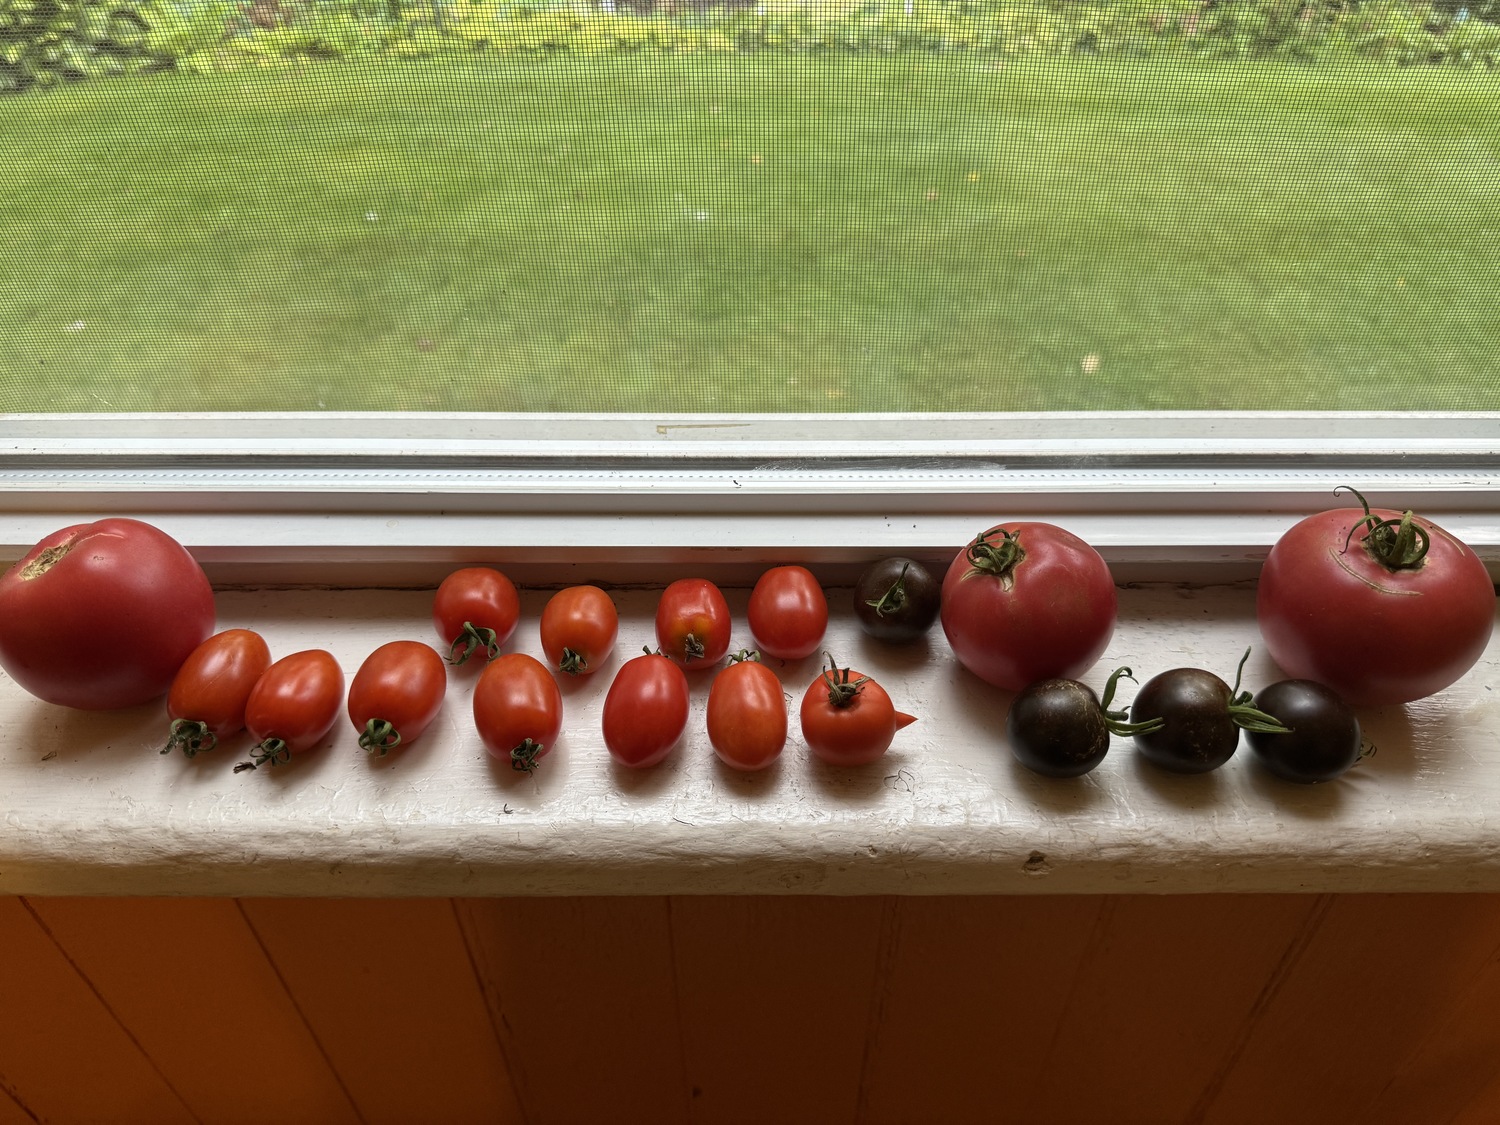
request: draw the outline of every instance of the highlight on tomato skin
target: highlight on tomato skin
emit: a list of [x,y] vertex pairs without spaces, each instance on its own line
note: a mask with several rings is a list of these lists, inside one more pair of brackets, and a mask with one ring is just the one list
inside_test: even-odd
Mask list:
[[250,629],[233,628],[214,634],[192,651],[175,676],[167,695],[167,714],[170,724],[168,741],[161,751],[163,755],[180,748],[188,759],[215,748],[219,741],[244,729],[246,708],[252,689],[271,664],[270,647],[260,634]]

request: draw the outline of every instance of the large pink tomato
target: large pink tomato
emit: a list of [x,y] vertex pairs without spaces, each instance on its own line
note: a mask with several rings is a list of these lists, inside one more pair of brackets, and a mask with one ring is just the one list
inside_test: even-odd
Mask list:
[[85,709],[110,709],[138,704],[164,694],[187,657],[213,632],[215,621],[214,595],[204,571],[182,545],[154,526],[134,519],[113,518],[67,527],[47,536],[0,578],[0,665],[25,690],[50,703]]
[[1271,549],[1262,570],[1257,591],[1258,622],[1271,657],[1290,677],[1323,683],[1356,707],[1398,704],[1434,694],[1455,682],[1476,663],[1490,639],[1495,613],[1495,588],[1482,562],[1470,548],[1435,524],[1407,512],[1364,507],[1335,509],[1305,518],[1289,529]]
[[1042,522],[1014,522],[995,526],[980,534],[955,558],[944,579],[941,594],[941,624],[959,661],[978,677],[1005,690],[1017,691],[1045,679],[1077,679],[1100,658],[1112,636],[1117,616],[1117,593],[1106,563],[1090,545],[1064,529]]

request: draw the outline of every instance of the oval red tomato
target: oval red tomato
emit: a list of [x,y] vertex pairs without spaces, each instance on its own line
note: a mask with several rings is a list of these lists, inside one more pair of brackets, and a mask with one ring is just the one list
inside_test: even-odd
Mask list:
[[1372,706],[1405,703],[1443,690],[1468,672],[1483,653],[1491,635],[1495,613],[1495,588],[1478,556],[1460,540],[1424,518],[1388,509],[1345,508],[1326,511],[1299,521],[1276,542],[1263,565],[1257,592],[1257,617],[1270,656],[1291,678],[1315,681],[1335,690],[1351,706]]
[[513,653],[502,656],[487,666],[475,687],[473,706],[476,727],[489,753],[520,772],[532,773],[541,759],[552,751],[562,729],[563,702],[560,689],[550,671],[538,660],[524,653]]
[[544,608],[540,622],[540,637],[543,650],[550,664],[559,671],[574,675],[587,675],[601,667],[613,649],[618,634],[618,613],[612,599],[604,590],[591,584],[566,588],[553,595]]
[[715,664],[727,653],[730,641],[731,617],[727,601],[717,586],[705,579],[682,579],[673,582],[664,590],[659,600],[656,617],[656,634],[661,654],[683,666],[706,667]]
[[781,683],[773,671],[760,662],[756,654],[750,653],[736,658],[714,678],[707,704],[707,729],[713,750],[725,764],[740,770],[753,771],[768,767],[781,754],[787,738],[788,721],[786,700]]
[[0,577],[0,665],[20,687],[47,702],[82,709],[113,709],[141,703],[166,693],[183,661],[214,631],[214,595],[204,571],[182,545],[155,526],[133,519],[113,518],[63,528],[43,539]]
[[193,650],[175,675],[167,696],[167,712],[171,722],[169,739],[161,754],[180,747],[188,758],[213,749],[219,740],[244,729],[246,705],[253,687],[271,664],[269,648],[262,636],[252,630],[237,628],[214,634]]
[[848,668],[839,668],[830,657],[829,668],[809,685],[801,703],[800,718],[803,737],[814,754],[828,763],[841,766],[860,765],[876,760],[888,750],[897,731],[916,721],[914,716],[896,711],[888,693],[870,677]]
[[678,665],[658,653],[648,653],[625,662],[618,670],[605,698],[602,720],[603,736],[609,753],[620,764],[633,767],[648,767],[663,761],[675,746],[686,727],[689,713],[689,690],[686,676]]
[[976,676],[1005,690],[1019,692],[1033,682],[1050,679],[1077,679],[1099,659],[1112,637],[1117,615],[1117,592],[1105,561],[1089,544],[1064,529],[1042,522],[1011,522],[987,529],[956,556],[942,583],[940,620],[957,659]]
[[803,566],[786,565],[771,568],[761,575],[752,591],[748,604],[747,617],[752,634],[761,651],[778,658],[789,660],[801,659],[817,651],[825,633],[828,621],[828,603],[822,588],[815,576]]
[[273,663],[258,680],[246,703],[245,726],[257,743],[251,760],[237,765],[234,772],[287,762],[292,755],[316,747],[332,728],[339,715],[344,696],[344,675],[335,657],[324,649],[298,651]]
[[347,710],[351,722],[359,734],[359,746],[382,757],[396,747],[408,744],[419,738],[441,710],[447,687],[447,671],[443,660],[430,645],[410,640],[396,640],[378,647],[362,663],[349,688]]
[[436,629],[448,649],[448,658],[452,664],[463,664],[477,651],[483,651],[488,659],[494,659],[517,626],[520,614],[519,593],[510,579],[498,570],[487,567],[466,567],[449,574],[441,583],[434,597],[433,618]]

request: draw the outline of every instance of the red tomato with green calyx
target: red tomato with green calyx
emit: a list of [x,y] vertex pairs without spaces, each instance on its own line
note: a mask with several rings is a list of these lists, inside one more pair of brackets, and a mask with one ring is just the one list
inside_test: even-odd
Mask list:
[[603,708],[602,729],[607,749],[615,761],[628,767],[649,767],[657,764],[668,756],[685,730],[689,713],[689,688],[685,674],[679,666],[659,653],[645,653],[621,664],[607,693]]
[[960,663],[984,681],[1017,693],[1032,683],[1050,679],[1077,679],[1100,658],[1112,637],[1117,617],[1117,592],[1106,562],[1090,545],[1064,529],[1042,522],[1011,522],[985,530],[954,558],[942,585],[940,618],[943,630]]
[[613,649],[618,633],[618,612],[611,598],[604,590],[592,585],[581,585],[563,589],[553,596],[544,608],[540,623],[540,637],[543,650],[550,664],[559,671],[572,675],[586,675],[595,671],[605,663]]
[[839,668],[830,655],[828,668],[810,684],[801,702],[800,718],[803,737],[815,755],[829,764],[841,766],[861,765],[877,760],[888,750],[897,731],[916,721],[916,717],[896,710],[887,692],[870,677],[848,668]]
[[411,640],[396,640],[380,646],[365,659],[350,685],[346,712],[359,735],[359,745],[367,751],[382,757],[396,747],[416,741],[440,712],[447,689],[447,670],[442,657],[429,645]]
[[473,706],[476,727],[489,753],[519,772],[532,773],[540,760],[552,751],[561,733],[563,708],[561,692],[551,672],[541,662],[526,654],[512,653],[500,657],[486,667],[475,687]]
[[468,567],[453,572],[442,581],[434,597],[433,618],[436,629],[448,649],[448,660],[454,664],[463,664],[477,651],[482,651],[487,659],[493,660],[513,633],[519,621],[520,603],[516,587],[502,572],[488,567]]
[[751,771],[766,768],[779,757],[785,745],[788,729],[787,703],[780,681],[772,670],[761,663],[757,653],[740,652],[731,658],[731,663],[715,676],[707,703],[707,729],[713,750],[725,764],[736,769]]
[[246,703],[246,728],[257,742],[251,760],[236,765],[235,773],[287,762],[292,755],[316,747],[330,731],[338,717],[344,697],[344,673],[331,653],[315,648],[294,653],[273,663],[256,683]]
[[827,599],[816,577],[803,566],[786,565],[774,567],[764,573],[753,588],[748,605],[747,615],[752,634],[761,651],[771,656],[787,660],[801,659],[814,653],[822,643],[829,617]]
[[1362,507],[1330,510],[1300,520],[1275,543],[1262,568],[1257,591],[1257,618],[1271,658],[1292,678],[1322,683],[1355,707],[1406,703],[1442,691],[1467,673],[1483,654],[1492,632],[1495,613],[1495,586],[1475,552],[1444,529],[1407,511],[1373,508],[1356,492]]
[[717,586],[705,579],[682,579],[673,582],[662,593],[656,613],[656,636],[661,653],[677,664],[695,667],[707,667],[717,663],[727,653],[730,641],[731,617],[727,602]]
[[255,685],[271,664],[269,646],[258,633],[238,627],[217,633],[195,648],[176,673],[167,696],[167,712],[171,722],[168,742],[161,751],[163,755],[180,748],[187,757],[214,749],[219,740],[245,729],[246,704]]
[[154,526],[134,519],[113,518],[65,527],[43,539],[0,577],[0,665],[19,686],[40,699],[63,706],[95,710],[121,708],[142,703],[166,693],[183,662],[215,630],[214,592],[200,566],[180,543]]

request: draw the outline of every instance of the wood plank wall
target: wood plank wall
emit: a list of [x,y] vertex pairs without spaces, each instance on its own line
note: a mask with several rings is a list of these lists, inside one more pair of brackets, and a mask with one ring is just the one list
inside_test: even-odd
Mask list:
[[742,1123],[1170,1123],[1478,1125],[1500,1121],[1500,895],[946,898],[650,898],[450,900],[0,899],[0,1123],[208,1123]]

